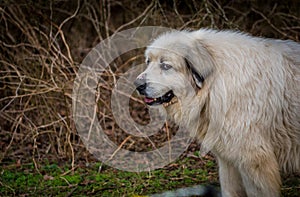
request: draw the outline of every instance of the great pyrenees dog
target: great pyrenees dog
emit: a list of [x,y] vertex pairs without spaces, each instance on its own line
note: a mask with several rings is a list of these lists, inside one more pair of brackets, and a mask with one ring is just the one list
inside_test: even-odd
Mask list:
[[201,142],[202,150],[204,154],[210,151],[216,156],[218,162],[222,196],[275,197],[280,197],[281,173],[298,173],[300,169],[300,44],[292,41],[258,38],[242,33],[230,31],[220,31],[205,29],[201,29],[197,31],[171,31],[160,36],[149,45],[145,52],[147,68],[136,79],[135,84],[140,94],[144,95],[144,102],[151,106],[158,106],[165,108],[170,119],[179,125],[185,126],[191,134]]

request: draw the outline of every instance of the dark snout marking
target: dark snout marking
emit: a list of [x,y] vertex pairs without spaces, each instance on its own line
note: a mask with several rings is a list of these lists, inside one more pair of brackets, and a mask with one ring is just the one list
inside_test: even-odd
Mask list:
[[146,90],[147,84],[145,83],[139,86],[137,86],[137,88],[138,92],[142,95],[145,95],[146,94]]
[[134,82],[134,86],[135,85],[137,90],[140,94],[145,95],[145,93],[146,87],[147,87],[145,74],[142,74],[144,75],[138,77]]

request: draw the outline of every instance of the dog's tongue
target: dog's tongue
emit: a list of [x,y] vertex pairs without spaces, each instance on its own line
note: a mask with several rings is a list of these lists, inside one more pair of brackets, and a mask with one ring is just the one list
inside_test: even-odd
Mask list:
[[146,103],[150,103],[154,101],[154,99],[152,98],[144,97],[144,102]]

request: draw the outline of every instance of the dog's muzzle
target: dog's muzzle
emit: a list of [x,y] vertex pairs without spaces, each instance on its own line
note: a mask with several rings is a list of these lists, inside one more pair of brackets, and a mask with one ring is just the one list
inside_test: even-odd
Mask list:
[[[175,96],[172,90],[169,91],[162,96],[154,98],[147,94],[147,90],[146,92],[147,87],[147,83],[142,79],[137,78],[133,85],[135,85],[137,90],[140,94],[145,96],[144,98],[144,102],[148,105],[158,105],[163,104],[166,106],[167,106],[174,103],[175,99],[173,102],[171,102],[172,100]],[[177,103],[177,100],[176,101]]]

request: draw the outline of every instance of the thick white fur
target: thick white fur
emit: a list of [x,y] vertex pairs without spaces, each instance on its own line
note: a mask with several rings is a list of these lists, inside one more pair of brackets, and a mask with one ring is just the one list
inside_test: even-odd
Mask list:
[[[192,134],[194,133],[201,143],[203,152],[211,151],[217,157],[222,192],[222,196],[275,197],[280,196],[280,188],[281,182],[280,173],[291,173],[300,171],[300,45],[292,41],[286,41],[253,37],[246,34],[229,31],[219,31],[203,29],[196,31],[177,31],[166,33],[155,40],[147,49],[145,54],[150,63],[146,70],[139,77],[144,77],[149,85],[149,95],[154,97],[162,95],[171,88],[180,101],[165,108],[167,112],[176,123],[187,127]],[[188,59],[195,70],[205,78],[202,88],[197,88],[186,65],[184,59]],[[159,65],[163,60],[174,67],[168,70],[162,70]]]

